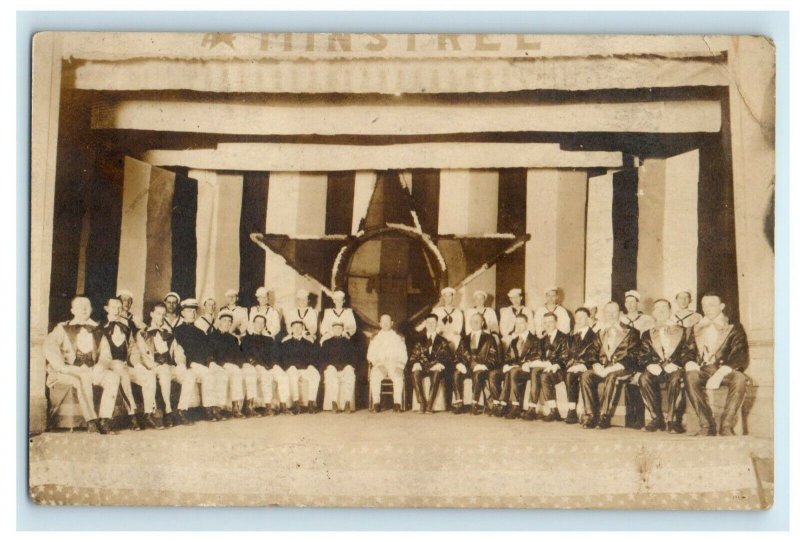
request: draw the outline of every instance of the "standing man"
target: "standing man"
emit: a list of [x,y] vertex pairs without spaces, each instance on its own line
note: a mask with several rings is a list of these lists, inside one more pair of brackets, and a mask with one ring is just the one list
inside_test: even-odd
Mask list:
[[157,428],[153,415],[156,404],[156,375],[154,371],[155,365],[145,366],[137,348],[134,335],[128,327],[126,321],[121,319],[119,315],[122,310],[121,300],[115,297],[108,299],[104,308],[108,319],[101,329],[102,336],[100,342],[100,363],[108,367],[120,377],[120,386],[127,403],[129,428],[133,430],[139,430],[140,426],[137,420],[136,413],[137,407],[131,384],[134,383],[142,387],[143,415],[142,420],[145,428]]
[[620,321],[623,326],[636,330],[640,336],[644,332],[653,327],[654,323],[653,318],[639,310],[639,304],[641,300],[639,292],[635,290],[630,290],[625,293],[625,305],[626,313],[620,316]]
[[[150,325],[145,329],[140,330],[136,338],[139,351],[145,364],[154,367],[162,398],[165,406],[164,425],[168,427],[181,424],[188,425],[194,425],[188,415],[188,410],[192,393],[196,382],[194,375],[189,371],[186,365],[186,359],[183,349],[175,339],[174,335],[164,324],[164,317],[166,313],[166,306],[159,301],[153,308],[150,314]],[[173,414],[171,396],[171,385],[173,381],[178,382],[181,388],[176,410]]]
[[[254,366],[248,363],[246,369],[238,338],[230,332],[233,321],[233,314],[225,310],[219,315],[217,331],[209,334],[209,344],[214,362],[226,372],[228,384],[225,396],[225,405],[230,405],[231,415],[235,418],[240,418],[246,415],[251,417],[254,413],[253,399],[256,395],[256,382],[257,378]],[[244,404],[246,388],[248,403]]]
[[685,378],[687,395],[700,420],[700,429],[697,435],[712,436],[716,434],[716,426],[705,390],[715,390],[724,384],[728,389],[727,396],[720,422],[719,436],[731,436],[735,434],[733,429],[737,416],[745,397],[746,387],[746,378],[744,373],[749,363],[749,351],[746,334],[740,323],[730,323],[724,313],[725,305],[721,296],[713,291],[704,295],[700,301],[704,317],[693,329],[698,353],[697,362],[688,361],[685,366]]
[[381,412],[381,399],[380,395],[382,381],[387,378],[392,381],[393,389],[393,410],[399,413],[402,409],[402,401],[404,385],[404,369],[408,359],[407,349],[404,338],[393,330],[393,322],[391,316],[384,313],[380,318],[380,329],[371,340],[367,352],[367,359],[370,365],[369,383],[373,412]]
[[214,362],[208,336],[194,325],[197,315],[198,305],[195,298],[187,298],[180,303],[182,308],[179,325],[174,328],[174,335],[179,345],[183,348],[188,366],[195,379],[200,382],[201,390],[201,401],[208,421],[218,421],[222,419],[221,410],[226,401],[226,395],[228,384],[228,377],[224,369]]
[[685,328],[691,329],[702,320],[702,316],[698,313],[690,308],[689,307],[692,300],[691,294],[687,289],[676,294],[675,299],[677,306],[673,315],[673,318],[676,324]]
[[[292,402],[292,415],[307,411],[313,414],[318,412],[316,400],[320,381],[320,374],[318,368],[318,354],[316,346],[309,337],[308,331],[302,320],[297,319],[289,323],[290,334],[282,340],[279,350],[279,357],[280,365],[287,374]],[[300,384],[308,385],[307,408],[300,404]]]
[[497,316],[493,308],[486,306],[486,301],[488,297],[487,293],[482,290],[478,290],[473,293],[474,306],[466,310],[465,315],[465,321],[470,322],[472,314],[477,313],[483,317],[488,331],[492,334],[499,335],[500,331]]
[[134,335],[140,330],[144,329],[145,325],[142,321],[135,318],[131,311],[133,300],[133,295],[131,291],[126,289],[119,289],[116,297],[122,302],[122,309],[120,314],[120,318],[126,321],[128,327]]
[[545,331],[543,319],[546,314],[551,313],[555,315],[557,320],[557,329],[561,331],[564,335],[568,335],[571,331],[572,327],[570,313],[563,307],[559,303],[559,293],[560,291],[558,286],[553,286],[546,289],[544,293],[545,297],[545,303],[534,311],[534,328],[537,336],[541,338],[545,335]]
[[434,308],[432,312],[438,316],[438,331],[449,343],[452,349],[457,348],[464,330],[464,316],[461,310],[454,306],[454,301],[456,290],[450,287],[447,287],[441,290],[441,305]]
[[215,330],[214,325],[216,321],[216,302],[213,297],[204,297],[202,304],[202,314],[195,322],[195,326],[196,326],[207,335],[212,334]]
[[[671,433],[683,433],[682,417],[685,409],[685,397],[682,387],[685,364],[697,361],[696,346],[690,329],[684,328],[670,321],[671,305],[667,299],[659,299],[654,304],[655,326],[642,335],[640,362],[642,369],[639,386],[646,407],[650,413],[652,419],[643,429],[649,432],[660,430],[667,430]],[[661,383],[666,383],[668,401],[667,420],[665,424],[662,408]]]
[[[421,414],[432,413],[434,404],[444,373],[452,364],[452,353],[448,341],[437,333],[438,325],[438,316],[434,313],[429,313],[425,319],[425,336],[413,346],[410,360],[412,365],[411,370],[414,388],[416,392]],[[430,378],[430,395],[426,396],[423,382],[426,377]]]
[[256,290],[257,305],[250,308],[249,315],[248,331],[252,333],[254,319],[260,315],[264,317],[266,322],[266,326],[264,332],[276,340],[281,331],[281,316],[278,310],[270,305],[269,300],[269,293],[266,287],[262,286]]
[[[608,324],[598,335],[596,341],[598,352],[598,360],[590,369],[581,375],[581,389],[586,415],[583,427],[587,429],[595,428],[606,429],[610,427],[611,418],[617,386],[630,379],[637,367],[639,352],[639,333],[633,327],[621,326],[619,305],[613,301],[606,304],[604,311],[604,321]],[[602,395],[599,391],[600,384],[603,384]]]
[[[51,388],[57,384],[68,385],[75,389],[81,411],[90,433],[113,434],[108,422],[112,416],[119,387],[119,377],[107,367],[99,363],[99,337],[98,324],[90,318],[92,310],[90,300],[84,296],[76,296],[71,303],[72,319],[58,324],[46,337],[43,348],[47,364],[47,386]],[[95,411],[93,386],[102,387],[102,393],[99,410]]]
[[590,310],[586,307],[581,307],[575,311],[575,329],[570,337],[568,357],[566,365],[565,381],[568,404],[568,410],[565,422],[569,424],[577,424],[578,420],[576,408],[579,396],[581,377],[588,369],[593,367],[598,361],[598,346],[594,329],[590,325]]
[[[543,399],[548,409],[548,414],[541,420],[546,422],[561,421],[562,419],[557,407],[555,386],[559,383],[564,381],[564,374],[569,356],[569,336],[557,328],[557,316],[553,313],[548,313],[543,316],[544,335],[541,340],[540,351],[540,359],[544,366],[541,372],[541,386]],[[534,372],[535,368],[531,367],[531,392],[533,393]],[[531,402],[535,407],[536,403],[531,396]]]
[[[453,412],[458,415],[464,412],[463,398],[464,394],[464,381],[469,377],[472,381],[473,401],[471,410],[473,415],[482,414],[478,402],[487,382],[490,371],[499,368],[501,362],[496,342],[492,336],[484,329],[485,323],[482,316],[478,314],[473,314],[470,323],[470,333],[462,338],[455,356],[456,365],[453,378],[455,399],[453,405]],[[488,403],[492,400],[496,401],[499,397],[490,397]]]
[[512,305],[500,309],[500,320],[499,325],[502,339],[505,345],[509,344],[515,333],[516,321],[516,316],[521,313],[525,315],[528,323],[529,329],[535,333],[533,312],[522,304],[522,290],[518,288],[512,288],[507,295]]
[[237,290],[231,288],[231,289],[226,290],[225,295],[227,304],[221,308],[230,312],[233,314],[233,324],[230,332],[241,338],[247,331],[248,323],[248,312],[245,307],[238,305],[238,301],[239,295]]
[[340,290],[335,290],[332,297],[334,304],[334,308],[329,308],[325,309],[320,327],[320,332],[322,340],[332,335],[332,326],[336,323],[341,323],[343,330],[342,336],[348,339],[355,335],[357,328],[356,321],[352,309],[344,307],[345,293]]
[[296,303],[295,307],[288,310],[284,313],[284,318],[287,329],[289,328],[292,322],[299,321],[304,325],[304,335],[313,343],[317,340],[318,318],[316,309],[308,306],[309,292],[304,289],[299,289],[296,294]]
[[[540,340],[530,331],[529,321],[524,313],[516,315],[515,324],[515,333],[508,346],[501,375],[503,380],[500,396],[499,407],[495,410],[494,415],[499,416],[504,415],[503,411],[510,400],[511,408],[504,416],[508,419],[515,419],[520,417],[522,405],[522,399],[526,384],[530,378],[530,366],[533,360],[539,357]],[[490,376],[490,385],[497,387],[497,382],[492,383],[496,377]]]
[[164,324],[174,333],[175,328],[182,322],[180,312],[182,312],[180,296],[174,292],[169,292],[163,299],[166,309],[166,314],[164,320]]
[[345,334],[345,324],[339,320],[334,320],[332,324],[327,338],[323,337],[320,350],[320,361],[323,367],[325,386],[332,399],[332,412],[339,413],[340,405],[344,405],[344,410],[350,413],[354,412],[353,400],[357,373],[357,352],[354,344]]
[[587,325],[593,330],[594,334],[598,334],[603,327],[604,327],[599,315],[598,314],[598,308],[597,303],[593,300],[586,299],[584,303],[583,308],[588,311],[588,320]]

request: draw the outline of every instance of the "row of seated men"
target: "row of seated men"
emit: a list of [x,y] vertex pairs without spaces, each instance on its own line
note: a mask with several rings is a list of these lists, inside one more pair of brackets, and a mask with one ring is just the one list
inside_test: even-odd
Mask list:
[[[666,429],[682,433],[683,387],[700,417],[702,435],[717,432],[704,390],[727,385],[729,392],[719,434],[731,434],[733,421],[744,396],[742,372],[747,364],[746,338],[740,326],[728,324],[720,296],[706,293],[702,301],[704,313],[692,327],[678,325],[669,300],[656,301],[653,318],[629,310],[639,301],[637,292],[626,292],[627,315],[621,316],[616,302],[604,307],[605,326],[597,333],[592,308],[582,307],[575,312],[575,326],[566,333],[560,330],[564,310],[548,310],[541,316],[542,334],[530,332],[530,311],[520,305],[521,293],[517,288],[508,293],[512,304],[500,313],[513,312],[513,329],[501,336],[491,332],[490,309],[481,306],[487,295],[480,292],[469,318],[470,333],[459,335],[454,345],[448,335],[460,312],[452,307],[453,289],[444,289],[443,304],[425,318],[423,337],[411,343],[411,375],[422,412],[430,412],[443,380],[453,386],[452,412],[464,412],[463,386],[466,379],[473,380],[473,414],[483,411],[477,404],[486,387],[489,414],[536,419],[539,397],[544,398],[547,422],[562,419],[555,402],[555,385],[565,381],[569,403],[566,423],[577,423],[577,397],[581,394],[585,407],[584,427],[608,428],[619,381],[638,383],[652,419],[646,430]],[[73,301],[73,320],[58,325],[49,336],[45,349],[52,378],[75,386],[90,430],[108,431],[107,419],[117,387],[121,385],[132,415],[135,408],[130,382],[143,386],[145,425],[153,428],[154,374],[158,376],[169,423],[190,423],[185,413],[188,392],[198,380],[208,419],[219,420],[225,407],[235,416],[269,413],[275,382],[281,413],[289,400],[298,413],[301,383],[308,386],[307,398],[316,398],[321,369],[334,398],[334,411],[342,403],[350,411],[359,357],[348,340],[356,329],[352,311],[343,307],[344,293],[334,293],[335,309],[328,309],[320,327],[325,328],[317,348],[308,318],[307,292],[299,292],[298,306],[290,310],[289,333],[273,348],[280,326],[269,327],[280,312],[261,301],[267,290],[259,289],[259,305],[250,309],[240,343],[234,330],[243,328],[236,321],[238,306],[226,307],[212,320],[198,321],[196,300],[182,301],[172,292],[152,310],[149,328],[133,321],[129,310],[132,299],[128,292],[107,303],[108,322],[102,328],[88,319],[92,309],[85,297]],[[381,317],[381,330],[371,339],[366,357],[370,365],[370,390],[375,410],[380,408],[380,383],[387,378],[393,381],[395,410],[400,410],[407,357],[406,340],[393,330],[390,316]],[[169,389],[173,379],[182,385],[176,414],[170,412]],[[105,389],[97,415],[89,398],[93,384]],[[667,381],[668,413],[661,412],[660,382]],[[522,392],[530,381],[529,409],[522,415]],[[635,324],[645,319],[654,325],[640,333]],[[427,394],[421,382],[426,376],[432,381]],[[317,411],[315,400],[308,401],[308,411]],[[125,345],[128,352],[114,352]],[[133,428],[139,425],[131,415]]]

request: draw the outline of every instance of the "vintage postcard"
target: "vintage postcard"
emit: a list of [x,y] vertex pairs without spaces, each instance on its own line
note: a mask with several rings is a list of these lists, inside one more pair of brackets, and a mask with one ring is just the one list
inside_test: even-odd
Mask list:
[[33,37],[32,90],[29,486],[31,500],[42,505],[117,505],[762,510],[773,503],[775,47],[759,36],[614,36],[481,34],[44,33]]

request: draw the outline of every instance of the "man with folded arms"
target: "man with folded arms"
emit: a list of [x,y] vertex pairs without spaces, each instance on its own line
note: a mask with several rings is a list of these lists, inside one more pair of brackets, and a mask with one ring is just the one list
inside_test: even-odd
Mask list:
[[344,322],[335,319],[325,335],[320,348],[320,362],[325,367],[323,371],[325,386],[332,399],[332,411],[337,414],[340,410],[340,406],[344,406],[344,410],[350,413],[354,412],[353,398],[356,380],[357,351],[353,341],[346,336]]
[[[434,404],[444,373],[452,364],[452,353],[447,340],[437,333],[438,317],[435,313],[431,313],[426,316],[424,323],[425,327],[425,333],[422,339],[417,342],[412,349],[410,361],[412,365],[411,370],[414,388],[416,392],[421,414],[432,413]],[[426,396],[424,386],[425,377],[430,378],[430,395]]]
[[[640,361],[642,368],[639,386],[645,405],[651,416],[651,421],[642,429],[649,432],[660,430],[667,430],[671,433],[683,433],[682,418],[685,407],[685,399],[682,388],[683,368],[687,363],[696,361],[697,355],[696,346],[690,330],[680,326],[670,320],[671,304],[665,299],[659,299],[654,303],[653,314],[656,324],[642,335]],[[662,410],[661,383],[666,384],[668,402],[667,419],[666,424]]]
[[568,410],[565,422],[569,424],[577,424],[579,420],[576,411],[580,388],[581,375],[598,362],[598,346],[596,340],[596,334],[592,326],[592,318],[588,307],[580,307],[575,312],[575,328],[570,337],[569,344],[568,358],[566,363],[565,382],[568,404]]
[[209,341],[214,361],[217,365],[221,366],[228,375],[228,387],[226,395],[226,405],[230,404],[231,414],[234,418],[249,417],[256,414],[254,400],[257,394],[256,388],[257,378],[255,367],[251,363],[246,363],[240,347],[238,338],[230,332],[233,322],[233,312],[223,311],[219,314],[217,330],[209,335]]
[[[544,335],[541,339],[540,348],[540,360],[543,366],[541,370],[541,395],[549,411],[541,421],[549,422],[562,420],[556,401],[556,395],[555,386],[559,383],[564,381],[564,373],[569,354],[569,343],[568,336],[557,327],[558,319],[555,313],[548,313],[543,316],[543,323]],[[534,379],[533,372],[536,368],[536,360],[531,366],[531,379],[532,393]],[[535,408],[536,402],[531,397],[532,408]]]
[[[501,362],[496,342],[492,336],[484,328],[484,321],[482,316],[476,313],[472,315],[470,322],[470,333],[462,338],[455,356],[456,365],[453,378],[455,399],[453,405],[453,413],[458,414],[464,412],[463,398],[464,392],[464,382],[469,377],[472,381],[472,387],[473,401],[471,410],[473,415],[482,414],[478,402],[488,379],[490,371],[500,367]],[[490,396],[490,400],[498,398]]]
[[520,417],[522,401],[526,383],[530,380],[530,365],[533,360],[539,357],[540,340],[529,330],[529,323],[525,314],[521,313],[516,316],[515,323],[515,333],[506,351],[502,372],[503,383],[500,395],[499,407],[492,413],[497,416],[502,416],[510,400],[511,407],[505,415],[506,419],[515,419]]
[[719,436],[731,436],[735,434],[733,428],[738,413],[745,398],[746,378],[743,372],[749,364],[749,352],[746,334],[740,323],[730,323],[724,313],[725,305],[719,293],[705,293],[701,300],[703,319],[694,327],[693,332],[698,352],[698,362],[687,362],[685,366],[685,378],[687,395],[700,420],[700,429],[696,435],[711,436],[716,435],[716,426],[705,390],[716,390],[722,385],[727,386],[728,392],[720,422]]
[[384,379],[391,379],[393,388],[393,412],[400,412],[402,408],[402,402],[404,382],[404,371],[408,358],[407,349],[404,338],[400,334],[393,330],[393,321],[390,315],[384,313],[379,320],[380,330],[372,337],[367,352],[367,359],[370,365],[369,383],[373,412],[381,412],[381,386]]
[[[318,348],[312,341],[302,319],[297,319],[289,323],[290,334],[283,339],[279,348],[279,357],[280,365],[287,374],[292,402],[292,414],[298,414],[306,411],[313,414],[318,412],[316,400],[321,377],[317,367],[318,361]],[[307,406],[300,404],[300,384],[308,385]]]
[[[588,429],[594,428],[605,429],[610,427],[611,418],[617,386],[629,380],[637,368],[639,352],[639,333],[635,328],[621,325],[620,320],[620,309],[618,303],[611,301],[604,308],[604,319],[606,326],[598,335],[595,341],[598,349],[598,359],[589,370],[583,373],[581,379],[581,393],[587,414],[582,427]],[[603,384],[602,394],[598,391],[601,384]]]
[[276,360],[277,354],[277,347],[273,338],[266,330],[266,317],[258,313],[254,318],[252,324],[252,331],[243,336],[241,340],[241,347],[245,360],[255,368],[262,407],[262,413],[268,415],[272,414],[273,392],[273,383],[277,384],[279,408],[275,413],[287,413],[286,403],[289,401],[290,395],[288,377]]

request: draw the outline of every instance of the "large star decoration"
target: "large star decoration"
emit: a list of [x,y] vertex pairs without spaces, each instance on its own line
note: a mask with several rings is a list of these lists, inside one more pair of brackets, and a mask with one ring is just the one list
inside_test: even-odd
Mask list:
[[[314,283],[329,296],[337,289],[347,290],[348,277],[354,254],[369,240],[393,238],[409,238],[422,245],[423,261],[406,264],[424,266],[434,284],[423,292],[415,291],[425,297],[418,310],[407,316],[409,323],[415,324],[438,303],[440,287],[449,286],[457,290],[465,286],[512,252],[523,246],[530,238],[530,234],[518,235],[511,233],[467,234],[463,235],[428,233],[421,227],[409,187],[396,171],[380,172],[375,183],[366,214],[360,223],[359,231],[351,236],[342,234],[309,236],[262,233],[251,233],[251,239],[261,247],[282,257],[290,267]],[[360,307],[353,305],[353,310],[372,326],[377,324],[375,317],[369,315]],[[377,257],[391,259],[393,255],[384,251]],[[399,280],[407,282],[402,275]]]

